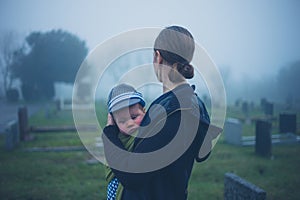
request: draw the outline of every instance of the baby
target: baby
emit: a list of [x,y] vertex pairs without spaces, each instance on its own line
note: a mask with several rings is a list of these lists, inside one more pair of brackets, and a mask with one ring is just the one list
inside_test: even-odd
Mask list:
[[[129,151],[133,148],[134,135],[138,128],[145,114],[145,108],[144,110],[145,102],[141,93],[137,92],[132,86],[125,84],[120,84],[113,88],[110,92],[108,99],[108,115],[107,126],[114,125],[118,126],[119,132],[118,136],[122,142],[125,148]],[[115,176],[110,168],[109,168],[105,179],[108,181],[107,194],[107,200],[121,199],[123,187]]]

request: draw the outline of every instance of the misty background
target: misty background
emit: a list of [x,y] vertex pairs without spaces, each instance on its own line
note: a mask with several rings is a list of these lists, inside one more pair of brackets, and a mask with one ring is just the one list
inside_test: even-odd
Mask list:
[[[83,42],[83,49],[87,49],[86,56],[98,45],[117,34],[133,29],[145,27],[163,27],[176,24],[181,25],[189,29],[193,35],[197,43],[203,46],[219,68],[225,85],[228,103],[232,104],[238,99],[245,101],[259,102],[262,97],[275,102],[294,103],[299,104],[300,95],[298,91],[300,81],[298,77],[300,73],[300,26],[299,22],[300,14],[300,1],[295,0],[279,1],[281,0],[252,1],[248,0],[242,1],[235,0],[223,1],[160,1],[156,0],[143,2],[136,0],[120,1],[116,0],[110,1],[99,1],[95,0],[87,1],[79,0],[75,2],[70,0],[47,0],[43,1],[33,0],[22,1],[12,0],[0,0],[0,38],[2,48],[5,42],[9,42],[8,52],[15,52],[22,49],[24,54],[28,54],[33,47],[28,47],[27,37],[34,32],[44,34],[54,31],[60,30],[77,37],[78,41]],[[117,82],[119,77],[133,66],[152,62],[152,51],[146,51],[141,54],[130,55],[115,63],[118,67],[130,62],[130,66],[125,66],[120,70],[108,71],[104,83],[101,87],[105,88],[105,93]],[[54,98],[70,98],[72,94],[72,79],[62,79],[55,82]],[[19,87],[23,83],[17,77],[13,82],[11,87],[17,87],[21,97],[23,97]],[[2,76],[0,92],[1,97],[5,96],[4,80]],[[6,65],[3,50],[0,54],[2,69]],[[198,93],[204,96],[207,92],[205,87],[199,86]],[[158,86],[154,89],[159,91]]]

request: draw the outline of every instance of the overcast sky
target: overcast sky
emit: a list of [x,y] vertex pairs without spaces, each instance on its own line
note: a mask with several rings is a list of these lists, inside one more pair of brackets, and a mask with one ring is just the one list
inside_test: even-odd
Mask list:
[[136,28],[147,27],[163,27],[175,24],[187,27],[192,33],[197,42],[205,48],[219,67],[230,72],[232,79],[254,78],[262,78],[266,75],[275,74],[278,69],[289,63],[300,59],[300,0],[219,0],[196,1],[187,0],[181,1],[171,0],[167,1],[159,0],[144,1],[138,0],[109,0],[105,1],[99,0],[0,0],[0,31],[16,31],[22,35],[26,35],[32,31],[46,31],[54,29],[63,29],[78,35],[82,39],[86,41],[90,51],[98,44],[119,33]]

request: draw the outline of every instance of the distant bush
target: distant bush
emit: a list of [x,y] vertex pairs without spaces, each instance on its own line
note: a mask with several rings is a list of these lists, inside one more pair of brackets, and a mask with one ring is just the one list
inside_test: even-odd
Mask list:
[[7,100],[10,102],[17,102],[19,99],[19,94],[17,89],[9,89],[8,91],[7,89],[6,96]]

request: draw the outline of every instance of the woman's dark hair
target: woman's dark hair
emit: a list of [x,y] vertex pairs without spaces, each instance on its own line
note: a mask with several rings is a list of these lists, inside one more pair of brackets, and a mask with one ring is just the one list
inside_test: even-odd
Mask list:
[[[177,70],[184,78],[189,79],[193,78],[194,74],[194,68],[190,63],[192,59],[194,53],[195,45],[193,37],[191,33],[186,29],[182,27],[178,26],[170,26],[162,30],[158,36],[155,41],[154,48],[155,51],[159,51],[163,59],[170,65],[177,64]],[[173,82],[177,82],[182,81],[182,77],[179,77],[178,73],[172,70],[169,75],[170,80]]]

